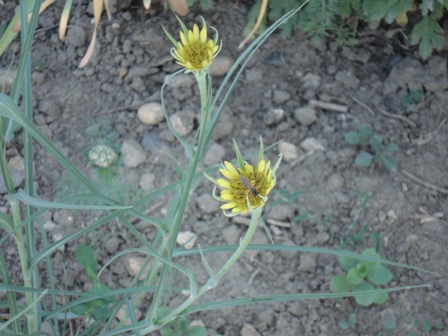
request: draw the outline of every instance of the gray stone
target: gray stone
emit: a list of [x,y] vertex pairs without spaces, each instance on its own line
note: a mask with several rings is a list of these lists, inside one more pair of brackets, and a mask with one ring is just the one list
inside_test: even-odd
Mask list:
[[204,164],[208,166],[218,163],[224,158],[225,154],[225,149],[223,146],[216,143],[212,143],[209,147],[205,155],[204,160]]
[[245,75],[247,82],[258,82],[262,81],[263,77],[263,71],[260,69],[255,68],[253,69],[247,69]]
[[141,142],[142,147],[146,150],[155,148],[159,148],[161,144],[161,140],[159,134],[157,133],[152,132],[144,135]]
[[285,204],[281,204],[272,208],[269,213],[269,218],[272,219],[280,221],[287,221],[294,217],[294,208],[289,205]]
[[146,154],[145,152],[139,143],[132,139],[130,139],[123,142],[121,149],[122,158],[123,160],[123,164],[127,167],[133,168],[144,162],[146,159]]
[[246,323],[245,323],[242,328],[240,334],[242,336],[260,336],[260,335],[257,331],[253,325]]
[[57,224],[62,225],[67,227],[71,227],[73,225],[74,221],[73,215],[72,215],[71,211],[64,209],[56,211],[53,215],[53,221]]
[[344,178],[341,173],[337,172],[331,175],[328,180],[328,184],[332,189],[336,190],[340,189],[344,187],[345,182]]
[[113,237],[109,239],[108,238],[105,244],[105,247],[108,253],[110,254],[114,254],[117,250],[119,246],[120,242],[118,238],[117,237]]
[[310,137],[308,138],[306,138],[301,142],[300,147],[308,153],[308,152],[315,151],[323,151],[325,150],[324,146],[320,143],[320,141],[314,138]]
[[154,188],[155,175],[151,173],[143,173],[140,178],[139,185],[142,190],[150,190]]
[[306,254],[302,254],[300,257],[300,264],[298,270],[298,271],[302,271],[311,273],[315,272],[316,267],[316,263],[315,256]]
[[321,81],[321,77],[317,75],[311,74],[313,73],[308,73],[302,78],[303,80],[303,87],[306,89],[317,89],[320,85]]
[[204,193],[197,198],[196,201],[201,212],[207,214],[217,213],[219,210],[219,205],[218,201],[213,198],[210,193]]
[[279,147],[279,152],[283,155],[283,159],[287,162],[293,161],[294,160],[298,158],[298,151],[297,146],[288,142],[284,141],[280,143],[279,142],[278,149]]
[[336,80],[344,85],[344,87],[352,89],[356,89],[358,88],[360,84],[360,80],[350,71],[345,70],[341,70],[336,73],[335,78]]
[[[183,73],[171,78],[168,83],[167,85],[170,87],[174,88],[185,87],[190,87],[196,82],[195,77],[191,74],[187,74]],[[170,76],[168,75],[164,77],[166,79]]]
[[289,100],[291,98],[291,94],[289,92],[281,90],[275,90],[273,94],[273,100],[275,104],[282,104]]
[[169,117],[175,131],[180,134],[178,135],[185,136],[189,134],[190,134],[193,129],[194,125],[195,113],[189,110],[185,110],[177,112]]
[[156,73],[160,71],[156,68],[152,68],[143,66],[137,66],[133,65],[135,66],[131,66],[127,72],[126,79],[131,79],[137,77],[141,77],[151,75]]
[[226,56],[217,56],[212,62],[209,67],[209,69],[211,76],[222,76],[226,74],[234,64],[234,60],[230,57]]
[[157,125],[162,122],[165,118],[163,111],[162,105],[160,103],[156,102],[151,102],[141,105],[139,108],[137,114],[138,119],[144,124],[149,125]]
[[[15,157],[10,159],[8,166],[10,168],[11,178],[15,189],[16,188],[17,188],[23,183],[24,179],[24,169],[23,164],[20,158],[19,157]],[[0,194],[6,194],[7,192],[6,185],[1,174],[0,175]],[[19,162],[16,161],[21,161]]]
[[281,121],[283,120],[285,115],[284,110],[277,108],[279,109],[272,109],[272,108],[268,110],[268,111],[264,116],[263,120],[266,125],[268,126],[277,124]]
[[214,133],[214,139],[217,140],[225,138],[231,134],[233,134],[232,133],[234,129],[234,125],[232,119],[226,111],[224,111],[221,116]]
[[316,111],[312,108],[308,106],[304,106],[306,107],[297,108],[294,112],[294,116],[297,121],[301,124],[305,126],[311,125],[317,121]]
[[75,47],[82,47],[85,45],[87,37],[86,31],[82,27],[78,26],[70,26],[67,32],[66,41],[69,44],[74,46]]
[[233,245],[238,244],[240,237],[241,233],[241,229],[237,226],[233,224],[230,225],[225,227],[221,232],[222,236],[228,245]]

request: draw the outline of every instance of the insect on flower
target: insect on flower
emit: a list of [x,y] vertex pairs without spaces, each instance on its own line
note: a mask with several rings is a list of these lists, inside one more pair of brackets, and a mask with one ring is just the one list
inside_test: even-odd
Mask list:
[[255,196],[258,196],[258,192],[256,188],[252,185],[248,178],[244,176],[240,176],[239,179],[242,184],[247,188],[248,188],[251,193]]

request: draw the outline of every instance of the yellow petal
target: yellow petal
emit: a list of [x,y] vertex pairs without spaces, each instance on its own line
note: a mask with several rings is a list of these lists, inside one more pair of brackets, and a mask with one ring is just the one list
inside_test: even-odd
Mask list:
[[238,172],[230,162],[226,161],[224,161],[225,166],[229,172],[231,172],[233,174],[238,176],[239,174]]
[[220,173],[225,177],[229,179],[229,180],[238,178],[238,174],[234,174],[225,169],[219,169]]
[[204,43],[206,42],[207,36],[207,31],[205,27],[201,30],[200,35],[200,41]]
[[229,193],[225,193],[225,191],[222,191],[220,197],[221,195],[221,198],[225,200],[231,201],[235,198],[234,197],[233,195]]
[[219,178],[220,179],[216,179],[218,180],[216,181],[218,185],[224,188],[230,188],[231,186],[230,182],[229,181],[225,179]]
[[257,170],[259,173],[263,173],[265,168],[265,162],[266,161],[262,160],[258,163]]
[[226,209],[230,209],[235,207],[236,206],[235,203],[231,202],[230,203],[226,203],[222,205],[221,206],[220,208],[225,210]]
[[198,41],[200,36],[199,35],[199,29],[196,23],[193,28],[193,31],[194,41]]
[[194,34],[192,30],[189,30],[188,33],[188,41],[191,42],[194,40]]
[[183,31],[180,32],[180,37],[183,45],[186,46],[188,42],[188,41]]

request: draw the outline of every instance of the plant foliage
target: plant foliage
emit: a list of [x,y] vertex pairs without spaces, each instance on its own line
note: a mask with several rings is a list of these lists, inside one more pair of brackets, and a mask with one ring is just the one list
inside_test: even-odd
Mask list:
[[[408,16],[411,14],[417,18],[416,24],[411,27],[412,31],[410,39],[412,45],[418,45],[420,56],[426,60],[434,50],[441,50],[445,44],[443,36],[444,30],[437,21],[443,16],[444,10],[448,8],[448,0],[424,0],[420,1],[406,0],[311,0],[300,14],[283,24],[281,36],[289,37],[295,28],[299,28],[312,38],[332,37],[340,43],[354,42],[354,36],[355,32],[345,24],[349,21],[363,21],[368,23],[370,27],[377,28],[381,22],[406,26],[410,23]],[[304,3],[304,0],[269,0],[267,18],[274,21],[290,10]],[[258,13],[253,11],[249,13],[248,26],[255,21]],[[262,1],[260,0],[252,8],[259,8]]]
[[351,145],[359,146],[364,149],[355,157],[355,165],[359,167],[367,167],[373,164],[381,163],[389,172],[395,172],[398,168],[398,164],[393,156],[399,148],[396,143],[383,144],[383,137],[378,134],[374,134],[372,128],[365,126],[361,126],[358,130],[358,132],[352,131],[346,133],[344,137],[345,141]]

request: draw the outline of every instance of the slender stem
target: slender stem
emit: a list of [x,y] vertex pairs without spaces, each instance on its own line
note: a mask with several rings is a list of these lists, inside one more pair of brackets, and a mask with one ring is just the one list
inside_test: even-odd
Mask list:
[[185,302],[175,309],[169,314],[159,321],[159,325],[149,327],[141,331],[141,334],[144,335],[160,328],[160,326],[170,322],[174,320],[184,312],[188,308],[200,297],[205,293],[216,286],[222,278],[239,258],[248,247],[257,228],[261,215],[263,207],[260,207],[252,211],[252,215],[248,230],[247,231],[245,236],[241,242],[239,247],[222,267],[215,276],[217,282],[211,283],[208,282],[199,289],[196,295],[191,295]]
[[[159,249],[160,255],[166,255],[167,259],[172,259],[172,254],[174,249],[177,236],[179,232],[182,219],[185,211],[192,185],[193,179],[205,148],[207,120],[210,120],[208,105],[208,101],[207,74],[204,72],[193,72],[197,81],[200,93],[201,107],[201,120],[198,147],[195,153],[193,160],[188,168],[187,175],[187,179],[185,183],[182,187],[180,202],[172,225],[169,227],[168,238],[163,240]],[[153,300],[146,316],[151,316],[153,319],[158,308],[164,291],[164,286],[169,270],[169,266],[165,265],[163,267],[159,263],[155,264],[156,268],[162,267],[162,269],[159,279],[158,287],[154,295]],[[151,281],[155,281],[153,277],[150,277]]]
[[[16,241],[23,277],[24,282],[24,286],[28,288],[32,288],[32,277],[30,272],[29,274],[29,262],[27,252],[25,245],[23,233],[21,228],[18,228],[21,223],[20,209],[18,200],[11,196],[10,201],[14,226],[14,233]],[[28,334],[31,334],[35,332],[35,317],[32,311],[26,313],[27,322],[28,328]],[[26,292],[25,294],[26,302],[27,306],[31,307],[33,302],[33,292]]]

